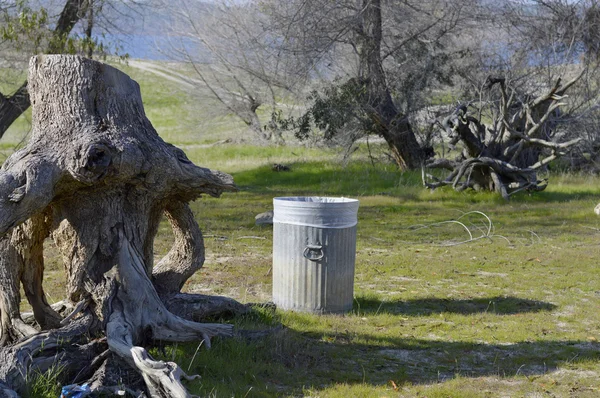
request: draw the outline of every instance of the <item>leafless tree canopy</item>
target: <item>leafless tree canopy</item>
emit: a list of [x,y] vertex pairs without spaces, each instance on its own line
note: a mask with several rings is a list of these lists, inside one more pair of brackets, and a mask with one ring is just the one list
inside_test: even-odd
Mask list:
[[182,76],[180,71],[172,69],[171,73],[178,73],[192,86],[190,92],[203,100],[212,99],[216,107],[236,116],[248,126],[251,135],[244,137],[258,143],[281,142],[282,137],[270,122],[271,118],[292,107],[294,93],[299,91],[308,78],[308,69],[303,63],[303,59],[292,54],[282,55],[278,37],[273,33],[268,16],[256,4],[226,0],[199,5],[196,1],[182,0],[176,3],[165,3],[173,21],[169,28],[171,44],[159,49],[173,60],[192,67],[192,76]]
[[[598,61],[595,48],[590,41],[597,8],[596,2],[541,1],[537,2],[506,2],[487,7],[487,13],[496,16],[489,29],[498,39],[483,35],[479,50],[470,57],[473,73],[462,78],[462,101],[447,117],[439,119],[441,128],[440,143],[446,144],[438,151],[438,158],[428,162],[428,167],[446,169],[451,172],[443,177],[424,173],[424,184],[432,189],[447,184],[459,190],[466,188],[485,189],[500,192],[506,199],[513,193],[525,190],[533,191],[545,189],[547,182],[539,173],[545,174],[550,163],[562,157],[571,163],[566,167],[580,167],[594,162],[596,158],[594,147],[598,145],[596,125],[598,102]],[[487,32],[481,27],[476,25],[474,32]]]
[[[332,136],[351,129],[351,125],[358,126],[366,134],[376,134],[385,139],[398,166],[403,169],[419,167],[429,154],[417,140],[409,118],[410,114],[433,88],[449,80],[454,66],[448,45],[451,41],[451,33],[457,29],[463,18],[462,10],[468,3],[433,1],[418,2],[365,0],[328,2],[306,1],[290,1],[283,5],[273,2],[266,2],[275,28],[282,37],[282,48],[284,52],[302,54],[316,73],[325,77],[330,87],[323,92],[316,91],[311,97],[318,99],[299,124],[304,129],[309,128],[309,120]],[[362,134],[353,134],[357,139]]]
[[[447,132],[449,119],[460,120],[476,131],[481,147],[495,142],[486,154],[494,163],[518,169],[533,167],[545,169],[549,161],[569,155],[573,167],[584,159],[595,158],[598,95],[594,87],[598,86],[597,26],[599,13],[596,1],[503,1],[499,2],[377,1],[359,1],[313,2],[309,1],[265,2],[273,27],[280,34],[282,53],[304,54],[316,75],[324,77],[322,87],[311,94],[308,111],[292,124],[304,134],[317,126],[330,137],[349,132],[352,140],[374,133],[385,139],[396,162],[402,168],[419,168],[425,164],[448,167],[444,146],[459,144],[465,150],[451,162],[461,162],[460,156],[473,165],[482,152],[473,150],[474,137]],[[539,190],[545,186],[527,170],[528,176],[519,181],[509,178],[497,185],[493,180],[463,183],[451,178],[428,184],[433,187],[450,183],[455,187],[472,187],[496,190],[504,195],[524,189]],[[430,113],[431,104],[438,96],[453,98],[464,106],[447,106],[447,115],[425,121],[418,115]],[[533,132],[529,138],[546,140],[543,144],[527,141],[528,150],[517,150],[518,156],[506,156],[515,150],[514,143]],[[428,134],[418,136],[418,131],[424,128]],[[435,125],[442,127],[434,137]],[[438,159],[427,159],[436,152]],[[500,151],[498,145],[509,145]]]

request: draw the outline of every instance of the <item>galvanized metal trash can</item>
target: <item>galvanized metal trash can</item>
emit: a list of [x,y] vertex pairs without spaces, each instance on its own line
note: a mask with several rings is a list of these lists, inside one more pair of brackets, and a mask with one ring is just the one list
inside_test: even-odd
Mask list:
[[274,197],[273,238],[273,301],[281,309],[316,313],[337,313],[351,310],[353,303],[353,296],[356,244],[356,230],[359,201],[355,199],[320,197]]

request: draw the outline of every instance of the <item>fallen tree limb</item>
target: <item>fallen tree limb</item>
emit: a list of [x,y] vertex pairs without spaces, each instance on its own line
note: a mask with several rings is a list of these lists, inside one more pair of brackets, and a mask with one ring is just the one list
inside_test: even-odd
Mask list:
[[482,108],[484,104],[480,103],[476,117],[469,115],[469,106],[460,105],[441,124],[445,127],[451,147],[461,142],[463,150],[455,159],[439,158],[429,160],[425,165],[426,169],[444,169],[450,172],[444,180],[422,171],[423,185],[433,190],[450,184],[457,192],[470,188],[477,190],[487,190],[496,192],[508,200],[510,196],[522,191],[537,192],[544,190],[547,185],[547,180],[538,178],[538,173],[544,170],[553,161],[566,154],[569,150],[580,142],[581,137],[561,142],[554,133],[553,129],[559,117],[559,109],[565,105],[566,91],[584,75],[585,67],[577,76],[563,85],[559,78],[548,91],[528,101],[517,101],[516,90],[512,89],[509,96],[507,91],[509,84],[504,77],[489,77],[486,87],[491,90],[495,86],[499,86],[500,100],[489,103],[499,106],[492,112],[493,120],[485,125],[482,121]]

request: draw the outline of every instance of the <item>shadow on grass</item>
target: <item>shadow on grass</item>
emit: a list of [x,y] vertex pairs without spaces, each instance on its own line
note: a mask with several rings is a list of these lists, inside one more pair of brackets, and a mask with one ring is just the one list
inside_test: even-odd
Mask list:
[[[312,162],[298,162],[290,164],[291,172],[274,172],[270,166],[263,166],[250,170],[234,173],[234,179],[242,191],[246,190],[258,194],[266,194],[275,196],[288,195],[343,195],[352,196],[385,195],[403,198],[407,200],[418,200],[419,196],[425,189],[422,184],[421,171],[400,172],[394,166],[386,165],[379,165],[373,166],[366,162],[352,162],[345,167],[339,163],[314,161]],[[567,192],[545,191],[529,194],[525,192],[515,195],[510,202],[517,203],[558,203],[576,200],[595,200],[599,194],[598,188],[593,187],[589,189]],[[480,194],[467,195],[463,194],[457,196],[463,200],[489,200],[489,195]],[[496,204],[507,204],[499,196]],[[430,200],[437,200],[434,196]],[[446,198],[443,194],[440,198]]]
[[519,194],[514,196],[513,202],[541,202],[545,203],[560,202],[567,202],[575,200],[597,200],[599,195],[597,187],[590,187],[589,190],[574,191],[568,192],[544,191],[531,194],[525,193]]
[[459,300],[436,298],[428,298],[402,301],[398,300],[386,301],[364,297],[356,297],[354,303],[354,313],[367,315],[388,313],[408,316],[428,316],[433,314],[446,313],[454,313],[467,315],[478,313],[489,313],[503,315],[545,311],[550,311],[556,308],[554,304],[534,300],[524,299],[509,296],[505,297],[495,297]]
[[[398,385],[418,386],[437,383],[457,378],[538,376],[550,373],[562,367],[569,369],[588,369],[591,362],[600,362],[600,343],[572,340],[543,340],[493,344],[470,341],[450,341],[413,338],[409,335],[395,336],[351,332],[347,330],[301,331],[283,327],[257,339],[228,339],[215,342],[213,349],[196,358],[195,367],[203,376],[203,381],[191,389],[197,393],[211,392],[219,396],[243,396],[251,391],[248,396],[273,396],[306,394],[306,389],[319,390],[339,384],[384,387],[392,380]],[[249,315],[265,327],[274,327],[277,323],[278,316],[274,311],[268,314],[263,309],[259,314]],[[310,395],[321,395],[313,391]]]
[[[415,384],[425,384],[443,381],[458,377],[477,377],[490,376],[507,377],[541,375],[555,371],[562,366],[574,366],[578,362],[600,362],[600,345],[592,342],[570,340],[560,341],[554,340],[492,344],[488,344],[454,341],[415,339],[396,337],[386,337],[364,334],[352,337],[356,340],[368,341],[368,344],[348,344],[343,337],[332,335],[324,338],[332,340],[331,349],[340,356],[339,351],[345,351],[346,355],[351,354],[345,359],[354,358],[358,364],[364,366],[369,360],[372,365],[364,368],[364,374],[355,376],[354,382],[365,382],[375,385],[382,385],[392,378],[397,382],[409,382]],[[336,368],[334,357],[330,359],[330,368]],[[346,380],[337,380],[337,382],[349,382]]]
[[[264,166],[254,169],[233,174],[235,182],[242,191],[246,190],[258,194],[267,194],[276,196],[331,195],[346,195],[350,196],[373,195],[389,195],[396,196],[399,192],[398,188],[402,187],[402,197],[416,199],[415,192],[419,192],[422,188],[420,172],[407,172],[401,173],[392,167],[381,168],[359,163],[352,163],[346,167],[332,162],[304,162],[292,164],[290,172],[274,172],[270,166]],[[407,192],[406,187],[413,188]]]

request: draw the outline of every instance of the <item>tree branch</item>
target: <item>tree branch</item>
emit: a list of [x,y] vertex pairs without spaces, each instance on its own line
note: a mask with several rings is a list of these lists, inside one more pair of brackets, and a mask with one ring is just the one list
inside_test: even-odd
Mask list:
[[[64,51],[65,39],[82,16],[84,15],[89,3],[87,0],[67,0],[54,29],[46,52],[50,54],[60,53]],[[0,139],[16,119],[30,107],[30,101],[27,86],[28,84],[26,80],[14,94],[8,97],[0,93]]]

